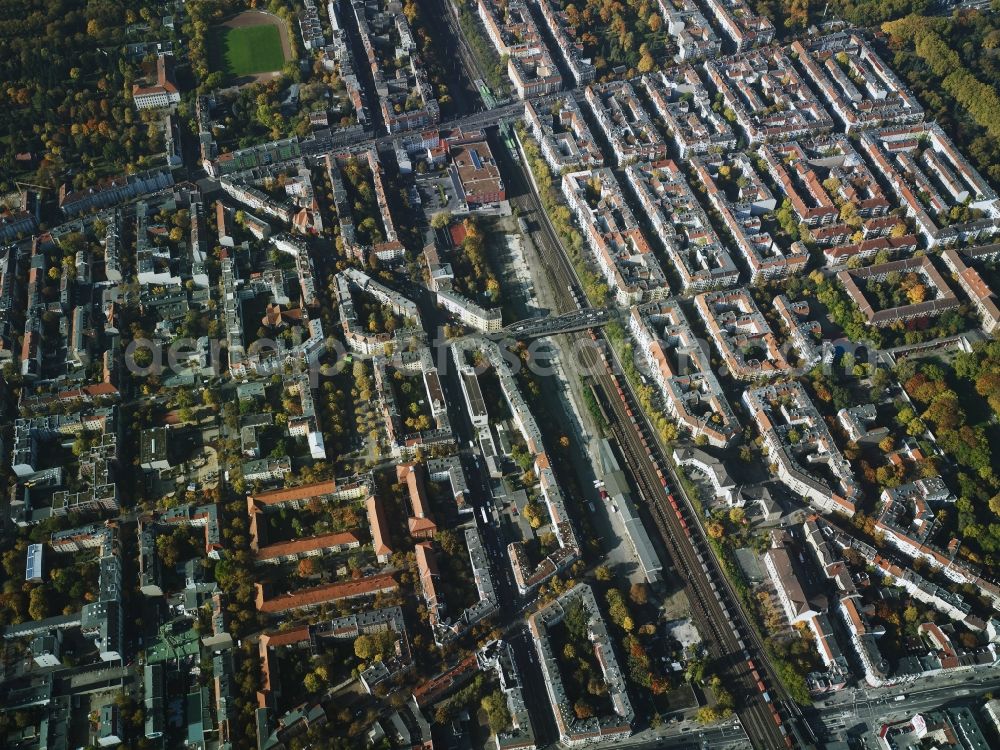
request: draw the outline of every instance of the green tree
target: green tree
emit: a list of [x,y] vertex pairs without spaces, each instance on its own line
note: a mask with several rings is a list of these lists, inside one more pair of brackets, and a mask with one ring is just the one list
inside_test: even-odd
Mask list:
[[499,689],[484,697],[481,701],[481,707],[486,712],[491,731],[495,734],[509,729],[511,725],[511,717],[504,694]]
[[34,620],[40,620],[44,619],[50,615],[50,602],[47,590],[44,586],[33,588],[29,596],[28,614]]

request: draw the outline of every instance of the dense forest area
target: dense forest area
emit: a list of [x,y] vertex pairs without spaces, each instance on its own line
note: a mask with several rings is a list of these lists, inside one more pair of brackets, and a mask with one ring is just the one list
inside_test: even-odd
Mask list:
[[627,72],[628,76],[647,72],[670,63],[676,48],[668,33],[657,5],[649,0],[629,0],[625,2],[602,0],[587,0],[577,3],[556,1],[555,6],[563,9],[570,27],[576,29],[577,39],[582,45],[584,56],[592,59],[599,80],[607,80],[616,69]]
[[774,24],[779,39],[791,35],[800,33],[813,25],[819,27],[825,23],[843,20],[855,26],[874,26],[912,14],[934,13],[935,0],[828,0],[758,0],[754,0],[750,3],[758,13],[770,19]]
[[955,481],[949,485],[957,488],[958,499],[953,508],[938,513],[937,525],[961,538],[963,545],[962,554],[978,564],[995,567],[1000,561],[1000,480],[997,476],[998,458],[993,447],[996,443],[996,419],[1000,409],[1000,343],[991,341],[976,346],[972,352],[959,354],[951,363],[927,361],[917,365],[904,361],[897,369],[897,374],[918,409],[911,415],[932,428],[939,445],[954,462]]
[[[196,83],[208,78],[202,37],[209,23],[250,5],[263,7],[286,19],[292,16],[292,0],[272,0],[268,4],[235,0],[210,0],[186,3],[187,16],[172,16],[176,23],[163,24],[168,7],[150,0],[9,0],[0,4],[0,187],[0,194],[12,190],[15,179],[54,188],[66,180],[76,187],[93,183],[100,178],[149,167],[162,162],[162,112],[137,112],[131,100],[132,85],[156,56],[131,45],[156,41],[171,44],[178,57],[177,75],[182,92],[193,92]],[[190,108],[185,102],[179,111],[189,113]]]
[[0,6],[0,116],[0,191],[11,190],[13,177],[55,185],[64,174],[73,169],[73,181],[80,185],[100,175],[119,172],[152,150],[150,141],[158,136],[131,106],[124,93],[131,88],[133,73],[121,50],[127,39],[127,24],[160,25],[160,18],[150,10],[154,4],[140,0],[89,0],[86,4],[69,0],[9,0]]
[[972,11],[958,13],[949,18],[912,15],[883,25],[893,52],[892,65],[909,84],[928,109],[928,115],[937,119],[976,166],[995,186],[1000,184],[1000,97],[996,88],[1000,83],[1000,19],[993,14]]

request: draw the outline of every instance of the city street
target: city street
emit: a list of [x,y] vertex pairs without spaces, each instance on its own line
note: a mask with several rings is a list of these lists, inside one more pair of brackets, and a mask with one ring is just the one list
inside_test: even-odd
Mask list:
[[934,709],[955,701],[969,700],[1000,689],[1000,667],[991,667],[972,674],[946,675],[923,680],[918,684],[908,685],[904,684],[886,688],[848,688],[817,702],[814,710],[809,713],[809,720],[814,729],[823,731],[832,738],[845,733],[852,735],[875,732],[883,724],[908,719],[920,712]]

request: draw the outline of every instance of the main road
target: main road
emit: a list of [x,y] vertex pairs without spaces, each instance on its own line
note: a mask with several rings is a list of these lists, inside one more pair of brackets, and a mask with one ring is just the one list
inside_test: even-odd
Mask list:
[[1000,669],[989,667],[952,675],[947,674],[913,683],[884,688],[861,687],[843,690],[818,703],[811,718],[822,734],[833,737],[845,733],[855,735],[864,732],[877,732],[880,725],[908,719],[917,714],[939,708],[952,703],[980,703],[984,694],[1000,691]]
[[[762,649],[708,546],[689,501],[673,477],[675,511],[671,504],[670,466],[661,458],[660,447],[624,376],[616,376],[595,347],[580,349],[583,366],[603,390],[613,424],[613,432],[626,463],[672,557],[675,568],[685,576],[685,587],[700,629],[729,689],[737,695],[737,713],[754,747],[766,750],[795,745],[774,703],[781,689],[766,665]],[[565,312],[589,306],[578,277],[535,192],[525,166],[509,157],[499,143],[493,151],[504,162],[511,204],[522,218],[533,222],[547,261],[546,268],[555,278],[556,291],[561,292]],[[590,333],[606,352],[612,351],[602,332]],[[769,691],[761,691],[758,681],[772,686]]]

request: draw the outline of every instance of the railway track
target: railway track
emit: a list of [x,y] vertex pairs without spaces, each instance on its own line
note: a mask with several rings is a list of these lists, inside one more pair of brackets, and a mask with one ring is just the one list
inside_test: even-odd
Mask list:
[[459,54],[462,59],[462,63],[466,71],[475,71],[477,79],[484,79],[485,73],[482,69],[476,56],[462,30],[458,9],[452,0],[434,0],[439,10],[446,19],[447,24],[451,27],[451,35],[457,42]]
[[[664,486],[664,472],[660,465],[650,464],[648,450],[649,440],[643,432],[636,432],[623,425],[622,409],[614,409],[618,412],[613,431],[627,463],[631,469],[640,493],[644,497],[659,532],[666,543],[678,573],[687,577],[686,591],[702,632],[709,635],[710,653],[721,667],[728,686],[740,686],[738,714],[749,736],[759,740],[761,747],[790,746],[769,692],[746,645],[746,634],[739,626],[739,619],[734,616],[735,606],[709,572],[714,564],[713,553],[692,529],[697,524],[685,509]],[[616,403],[625,409],[625,403],[620,396]],[[608,400],[615,404],[613,393]]]
[[[754,747],[766,750],[795,747],[790,724],[781,716],[776,701],[780,687],[763,656],[763,648],[745,617],[708,544],[687,498],[678,490],[679,501],[669,489],[675,480],[660,452],[660,448],[624,377],[616,375],[612,364],[597,350],[612,351],[602,331],[590,330],[591,338],[604,346],[580,349],[583,365],[606,394],[605,405],[611,408],[614,436],[677,569],[687,573],[686,588],[701,633],[710,641],[710,652],[724,671],[721,675],[737,701],[737,714]],[[575,272],[530,183],[526,168],[518,164],[513,167],[520,173],[525,189],[510,201],[520,216],[532,215],[545,241],[538,248],[548,248],[546,269],[553,277],[566,311],[589,306]]]

